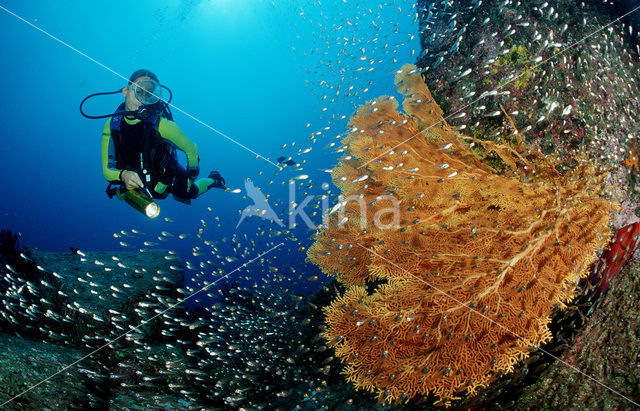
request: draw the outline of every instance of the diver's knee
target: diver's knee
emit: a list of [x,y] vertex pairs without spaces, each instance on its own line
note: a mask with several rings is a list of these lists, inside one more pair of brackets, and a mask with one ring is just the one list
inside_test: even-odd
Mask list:
[[199,188],[196,184],[192,184],[188,193],[188,198],[193,199],[197,198],[201,193]]

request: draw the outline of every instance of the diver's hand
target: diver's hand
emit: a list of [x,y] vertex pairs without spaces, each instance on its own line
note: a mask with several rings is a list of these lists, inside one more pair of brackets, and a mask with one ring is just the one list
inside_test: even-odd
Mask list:
[[137,172],[132,171],[128,170],[123,170],[121,173],[121,180],[125,185],[128,190],[133,190],[137,188],[145,188]]

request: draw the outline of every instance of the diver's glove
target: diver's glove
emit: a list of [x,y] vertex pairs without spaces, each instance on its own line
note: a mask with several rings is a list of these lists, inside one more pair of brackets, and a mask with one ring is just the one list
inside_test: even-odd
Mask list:
[[211,171],[208,177],[213,180],[213,183],[208,187],[211,188],[217,188],[226,189],[225,185],[226,183],[224,179],[220,174],[219,172],[215,171]]

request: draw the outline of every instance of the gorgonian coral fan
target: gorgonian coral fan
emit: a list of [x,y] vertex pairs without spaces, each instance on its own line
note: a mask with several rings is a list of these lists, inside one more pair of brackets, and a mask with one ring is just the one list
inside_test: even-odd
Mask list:
[[[326,337],[346,366],[344,371],[355,387],[377,392],[381,402],[400,401],[431,393],[447,404],[465,389],[469,395],[490,382],[499,372],[509,372],[529,351],[552,338],[548,326],[552,312],[574,297],[576,280],[586,275],[598,252],[610,239],[609,216],[616,206],[602,195],[602,175],[583,157],[570,171],[562,171],[555,161],[526,146],[517,131],[499,141],[482,140],[461,135],[447,125],[415,65],[405,65],[396,77],[396,86],[404,98],[402,114],[394,97],[383,96],[361,107],[350,120],[349,131],[343,142],[347,152],[333,173],[334,181],[345,197],[354,199],[343,204],[344,214],[333,213],[308,253],[309,259],[346,286],[346,292],[326,308]],[[392,197],[399,203],[394,213]]]

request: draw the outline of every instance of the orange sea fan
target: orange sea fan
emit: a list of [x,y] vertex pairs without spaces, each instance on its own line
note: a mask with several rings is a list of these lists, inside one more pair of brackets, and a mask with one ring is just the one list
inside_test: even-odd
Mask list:
[[[350,121],[349,133],[343,142],[348,151],[332,175],[345,200],[342,210],[331,215],[328,226],[320,231],[307,256],[326,273],[337,277],[347,290],[325,310],[329,343],[346,364],[345,373],[354,386],[376,392],[382,402],[400,401],[432,393],[445,405],[465,391],[472,395],[478,387],[487,385],[499,372],[510,372],[529,352],[552,337],[548,327],[553,310],[575,297],[575,281],[586,275],[599,250],[610,240],[609,217],[616,206],[602,195],[602,175],[583,157],[574,168],[563,175],[555,161],[526,146],[518,133],[503,137],[504,144],[464,136],[454,131],[445,121],[416,67],[406,64],[396,78],[397,89],[404,97],[404,114],[398,111],[398,103],[393,97],[380,97],[360,108]],[[482,160],[481,154],[491,153],[501,166]]]

